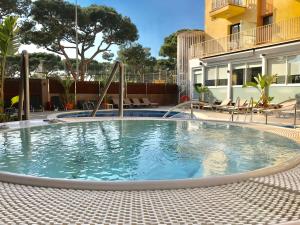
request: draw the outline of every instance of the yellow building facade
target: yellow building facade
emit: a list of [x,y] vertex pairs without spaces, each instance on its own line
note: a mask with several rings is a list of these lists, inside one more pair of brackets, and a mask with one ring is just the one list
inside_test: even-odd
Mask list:
[[300,8],[300,1],[296,0],[228,0],[205,0],[205,31],[209,40],[211,38],[215,39],[224,37],[230,34],[230,26],[237,24],[241,24],[241,31],[251,29],[260,26],[264,26],[264,20],[267,17],[272,17],[272,22],[274,23],[299,16]]
[[274,96],[274,102],[280,102],[288,99],[295,98],[295,95],[300,93],[300,0],[205,0],[205,13],[204,17],[205,21],[204,33],[200,34],[205,37],[201,42],[195,43],[189,48],[189,67],[187,86],[185,94],[190,94],[192,98],[198,98],[197,94],[193,91],[193,85],[198,82],[208,87],[212,94],[212,98],[220,100],[228,98],[234,101],[237,97],[249,99],[252,97],[255,99],[259,97],[255,90],[242,88],[247,81],[253,81],[258,74],[277,74],[278,78],[270,90],[270,95]]

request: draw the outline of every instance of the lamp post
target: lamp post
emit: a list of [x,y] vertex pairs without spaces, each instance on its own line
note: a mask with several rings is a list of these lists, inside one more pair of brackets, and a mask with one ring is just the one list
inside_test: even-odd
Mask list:
[[78,7],[77,0],[75,0],[75,29],[76,35],[75,33],[76,45],[76,73],[74,85],[74,96],[75,106],[77,103],[77,81],[79,74],[79,63],[78,54],[79,56],[78,50],[79,52],[78,45]]

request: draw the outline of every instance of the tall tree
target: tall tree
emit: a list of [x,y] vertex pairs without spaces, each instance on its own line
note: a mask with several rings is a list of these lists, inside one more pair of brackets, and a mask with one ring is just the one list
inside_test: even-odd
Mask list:
[[1,0],[0,3],[0,21],[3,17],[14,14],[20,16],[27,15],[30,10],[31,0]]
[[16,53],[18,49],[18,43],[16,40],[17,35],[18,31],[17,24],[18,17],[9,16],[4,19],[4,20],[0,26],[0,102],[3,104],[0,104],[0,112],[1,114],[4,110],[3,106],[4,98],[4,87],[5,69],[7,56],[12,55]]
[[[84,80],[86,68],[99,54],[107,55],[112,45],[120,45],[134,41],[138,38],[137,29],[130,19],[119,14],[115,9],[104,6],[92,5],[88,7],[78,7],[78,34],[79,46],[78,51],[80,60],[79,67],[79,79]],[[70,54],[67,49],[76,49],[76,32],[74,19],[75,17],[75,5],[63,0],[38,0],[33,3],[31,12],[32,20],[27,22],[24,28],[24,43],[32,43],[45,48],[50,51],[63,56],[66,60],[66,64],[69,71],[75,80],[77,77],[74,66],[72,66]],[[93,54],[88,58],[87,51],[93,51]]]
[[189,29],[181,29],[171,34],[164,39],[164,42],[160,49],[159,55],[165,57],[165,59],[160,62],[161,64],[162,65],[168,69],[173,70],[176,68],[177,54],[177,37],[180,32],[189,31]]
[[164,39],[164,42],[160,49],[159,55],[164,57],[168,57],[169,59],[173,59],[173,60],[177,58],[177,35],[179,31],[176,32],[171,34]]
[[94,60],[93,60],[90,65],[87,69],[87,73],[90,79],[90,80],[94,80],[101,81],[108,79],[107,78],[110,74],[113,66],[111,63],[107,62],[98,62]]
[[151,57],[150,49],[148,48],[144,48],[141,44],[136,43],[126,46],[121,46],[119,51],[118,54],[118,58],[130,67],[128,69],[135,75],[139,75],[140,76],[145,73],[146,69],[147,71],[147,66],[154,66],[156,62],[155,58]]
[[[46,53],[31,53],[29,59],[29,69],[31,76],[35,73],[41,73],[47,76],[55,72],[60,70],[64,70],[64,65],[61,59],[58,55]],[[21,55],[13,55],[15,56],[11,56],[7,57],[6,76],[9,77],[14,77],[19,76]]]

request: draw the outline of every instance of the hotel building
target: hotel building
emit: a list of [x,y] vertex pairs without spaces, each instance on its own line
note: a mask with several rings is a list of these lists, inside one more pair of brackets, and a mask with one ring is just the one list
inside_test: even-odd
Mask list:
[[192,85],[199,83],[209,87],[211,95],[214,99],[222,100],[226,98],[231,98],[234,102],[237,97],[245,99],[253,98],[258,100],[259,94],[255,89],[241,87],[248,81],[253,81],[255,76],[259,74],[278,74],[277,78],[270,89],[269,94],[274,97],[274,104],[291,98],[295,98],[295,94],[300,94],[300,0],[205,0],[205,30],[201,31],[181,33],[178,37],[178,83],[181,92],[180,95],[192,95],[193,99],[199,98]]

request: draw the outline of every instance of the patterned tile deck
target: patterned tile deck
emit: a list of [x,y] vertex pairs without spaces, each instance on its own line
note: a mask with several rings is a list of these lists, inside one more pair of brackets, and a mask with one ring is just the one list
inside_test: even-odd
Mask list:
[[[142,191],[93,191],[47,188],[20,185],[4,183],[0,183],[0,224],[6,225],[11,224],[203,224],[207,225],[214,224],[276,224],[300,220],[300,166],[268,177],[255,178],[241,182],[219,186],[203,188],[168,190]],[[267,128],[280,135],[289,136],[295,140],[300,141],[299,131],[281,129]]]

